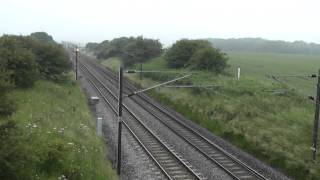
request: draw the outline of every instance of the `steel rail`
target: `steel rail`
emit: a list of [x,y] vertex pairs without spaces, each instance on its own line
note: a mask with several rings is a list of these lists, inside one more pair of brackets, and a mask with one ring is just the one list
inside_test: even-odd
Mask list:
[[[183,166],[193,178],[190,179],[201,179],[201,178],[174,153],[170,149],[167,145],[163,143],[161,139],[160,139],[143,123],[142,122],[125,104],[124,106],[126,111],[129,113],[131,117],[135,119],[137,123],[147,131],[161,146],[165,148],[168,153],[176,159],[176,163],[177,162]],[[166,172],[168,171],[162,166],[165,165],[165,164],[158,161],[156,155],[153,155],[145,145],[139,138],[137,134],[132,129],[128,124],[128,123],[124,121],[125,126],[126,126],[129,131],[135,138],[143,148],[148,154],[156,163],[169,179],[174,179],[174,175],[170,176],[170,172]],[[105,86],[103,82],[96,77],[84,64],[81,64],[91,76],[97,80],[103,87],[114,99],[115,100],[117,100],[117,98],[109,88]],[[99,88],[95,85],[94,86],[99,92],[103,97],[103,98],[111,108],[114,113],[118,113],[117,112],[110,102],[103,94]],[[191,178],[186,175],[181,175],[179,176],[183,176],[186,178]],[[90,81],[93,85],[93,81],[91,80]],[[180,170],[176,170],[180,172],[182,171]]]
[[[133,136],[136,140],[138,143],[147,154],[149,156],[165,175],[168,179],[172,180],[172,179],[168,173],[165,170],[159,163],[151,153],[143,144],[139,139],[137,136],[127,124],[124,120],[123,123],[125,126]],[[109,100],[105,97],[101,91],[92,80],[88,78],[88,80],[91,84],[98,92],[105,102],[113,112],[116,116],[117,115],[117,111],[111,104]],[[82,70],[82,67],[79,68]]]
[[[237,164],[242,167],[255,177],[259,179],[268,179],[255,170],[250,167],[234,156],[227,152],[223,149],[209,140],[205,137],[194,130],[189,126],[184,123],[178,118],[174,116],[165,109],[165,108],[150,102],[150,100],[145,99],[148,98],[143,95],[139,95],[139,96],[142,100],[155,108],[163,114],[173,119],[182,126],[189,131],[190,131],[195,135],[202,139],[204,141],[212,146]],[[193,143],[187,138],[180,133],[177,133],[177,129],[175,129],[170,126],[165,122],[157,115],[149,110],[143,105],[136,100],[134,100],[135,102],[152,115],[162,123],[191,145],[201,153],[219,166],[235,179],[239,179],[244,179],[248,177],[248,175],[242,175],[243,178],[239,175],[236,175],[235,171],[231,172],[230,167],[228,168],[217,160],[211,157],[210,155],[200,148],[194,143]],[[115,75],[107,69],[99,67],[96,67],[100,69],[104,72],[104,73],[112,76],[111,78],[115,81]],[[136,88],[130,84],[131,88],[131,89],[127,87],[130,91],[134,91]],[[238,172],[240,172],[239,169]]]

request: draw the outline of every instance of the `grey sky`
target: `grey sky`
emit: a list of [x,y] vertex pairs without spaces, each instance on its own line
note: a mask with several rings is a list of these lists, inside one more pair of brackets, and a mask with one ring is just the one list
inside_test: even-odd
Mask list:
[[169,44],[180,38],[198,38],[217,37],[221,38],[244,37],[260,37],[270,39],[280,39],[289,41],[300,40],[320,43],[320,25],[319,21],[320,15],[320,0],[314,0],[195,0],[74,0],[0,0],[0,34],[27,34],[37,31],[45,31],[52,35],[57,41],[65,40],[78,42],[99,41],[110,39],[121,36],[134,36],[141,35],[152,38],[159,38],[164,44]]

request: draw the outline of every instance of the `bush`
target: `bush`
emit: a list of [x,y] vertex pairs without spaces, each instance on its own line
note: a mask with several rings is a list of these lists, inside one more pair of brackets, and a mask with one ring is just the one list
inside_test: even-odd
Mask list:
[[207,48],[203,49],[200,49],[195,52],[190,59],[186,66],[191,68],[193,70],[203,70],[212,71],[218,73],[222,72],[227,66],[227,62],[228,58],[225,53],[221,52],[219,49],[211,48]]
[[146,39],[142,37],[137,37],[125,46],[123,50],[123,61],[125,66],[130,66],[136,63],[143,63],[152,58],[161,55],[162,50],[162,46],[160,42],[157,40],[150,39]]
[[64,76],[64,74],[68,72],[71,68],[71,62],[69,61],[69,57],[65,50],[59,45],[50,43],[52,44],[48,44],[42,45],[37,47],[33,50],[37,57],[37,61],[39,65],[39,70],[42,76],[46,79],[53,80],[55,81],[60,79],[60,76]]
[[[19,76],[15,76],[15,81],[18,86],[32,86],[33,82],[30,81],[38,75],[36,72],[39,72],[43,78],[56,81],[60,79],[71,69],[71,62],[69,61],[69,57],[67,53],[63,48],[63,47],[53,41],[50,41],[51,38],[47,37],[48,38],[42,39],[38,35],[30,36],[10,36],[6,35],[0,38],[0,58],[6,62],[6,67],[8,67],[15,72],[20,72]],[[25,79],[29,80],[29,83],[24,80]]]
[[29,50],[21,46],[21,43],[16,39],[9,36],[5,36],[0,39],[0,59],[1,63],[8,71],[12,72],[11,76],[11,80],[16,86],[23,87],[31,87],[37,79],[38,71],[37,67],[36,58],[34,54]]
[[185,67],[185,66],[190,59],[197,50],[205,48],[209,48],[212,46],[211,45],[208,41],[202,40],[189,40],[185,39],[177,41],[171,48],[169,48],[165,55],[165,58],[170,68],[180,68]]
[[11,115],[15,109],[15,106],[13,102],[9,99],[7,95],[10,90],[11,90],[12,86],[9,81],[9,73],[3,68],[1,68],[0,71],[0,117],[7,116]]

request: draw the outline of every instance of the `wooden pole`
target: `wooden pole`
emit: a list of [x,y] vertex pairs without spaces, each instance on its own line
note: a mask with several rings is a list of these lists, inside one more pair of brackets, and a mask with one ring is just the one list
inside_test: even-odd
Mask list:
[[320,98],[320,71],[319,69],[318,76],[317,90],[316,103],[315,116],[314,120],[313,135],[312,153],[312,158],[314,162],[316,161],[317,149],[318,137],[319,121],[319,114],[320,102],[319,104]]

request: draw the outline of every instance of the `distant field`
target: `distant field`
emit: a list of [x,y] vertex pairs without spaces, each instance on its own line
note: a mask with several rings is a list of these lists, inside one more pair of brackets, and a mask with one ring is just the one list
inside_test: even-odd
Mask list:
[[[313,73],[317,73],[320,68],[320,55],[304,55],[286,54],[264,53],[255,53],[231,52],[227,52],[230,58],[229,62],[231,66],[230,72],[236,73],[236,68],[239,67],[241,68],[241,74],[245,76],[255,77],[260,78],[263,80],[267,79],[271,80],[266,76],[271,75],[309,75]],[[279,79],[290,85],[290,87],[297,89],[300,93],[309,94],[314,94],[316,89],[316,79],[304,79],[295,77],[285,78],[281,77],[283,78]]]
[[[151,96],[173,108],[185,116],[219,136],[229,141],[273,166],[280,169],[296,179],[320,179],[320,167],[313,164],[311,158],[311,136],[314,113],[314,104],[304,96],[315,91],[315,80],[296,78],[280,78],[285,84],[279,83],[265,76],[270,74],[301,75],[315,73],[320,66],[320,56],[255,53],[243,53],[229,52],[230,59],[228,63],[232,66],[228,69],[229,75],[218,75],[208,72],[202,72],[188,79],[184,83],[220,85],[219,87],[211,89],[179,89],[162,87],[150,92]],[[144,78],[141,82],[135,74],[128,77],[146,87],[178,76],[178,74],[159,74],[144,74]],[[143,65],[144,70],[176,70],[167,68],[163,57],[158,57]],[[103,60],[103,64],[116,70],[120,63],[118,58]],[[283,94],[273,93],[268,90],[287,89],[297,89]],[[235,78],[237,66],[241,67],[242,75],[240,81]]]

